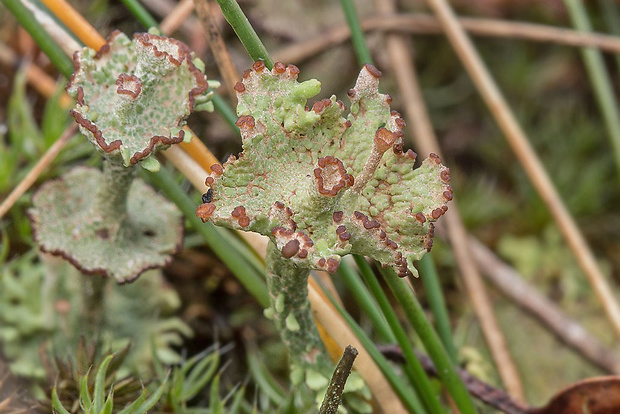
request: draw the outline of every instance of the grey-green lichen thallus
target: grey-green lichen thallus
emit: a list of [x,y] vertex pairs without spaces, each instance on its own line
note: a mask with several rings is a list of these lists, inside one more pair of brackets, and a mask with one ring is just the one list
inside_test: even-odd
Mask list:
[[411,262],[420,259],[432,246],[433,222],[443,215],[454,193],[449,185],[450,172],[433,153],[414,171],[415,152],[403,150],[403,120],[397,112],[389,110],[390,97],[378,92],[380,72],[371,65],[364,65],[353,89],[349,90],[350,112],[346,119],[342,114],[346,106],[334,97],[315,102],[311,109],[305,108],[306,100],[320,92],[320,82],[313,80],[297,83],[298,68],[277,63],[270,72],[262,62],[256,62],[235,87],[238,98],[238,124],[243,138],[243,150],[238,159],[231,157],[222,167],[216,166],[205,182],[211,190],[211,201],[198,206],[197,216],[226,227],[257,232],[268,236],[284,257],[301,267],[335,272],[343,255],[355,253],[371,257],[388,266],[395,266],[402,277],[413,269]]
[[371,65],[364,65],[353,89],[349,90],[350,113],[344,118],[345,105],[334,97],[315,102],[311,108],[306,107],[306,101],[320,92],[320,83],[316,80],[297,82],[299,68],[278,63],[270,71],[258,60],[235,87],[238,99],[237,120],[243,139],[243,149],[238,158],[232,157],[222,166],[215,165],[206,180],[209,190],[195,214],[203,220],[234,229],[258,232],[270,238],[267,256],[268,284],[273,306],[265,312],[273,319],[293,357],[307,373],[317,370],[327,377],[329,364],[314,324],[307,297],[307,279],[310,268],[336,272],[342,256],[355,253],[374,258],[386,266],[394,266],[402,277],[413,270],[412,261],[420,259],[432,247],[433,223],[444,214],[453,195],[449,182],[450,172],[433,153],[414,171],[415,152],[403,150],[403,120],[397,112],[390,110],[390,96],[379,93],[378,86],[381,73]]
[[149,170],[157,170],[160,164],[152,154],[184,140],[185,118],[194,110],[209,110],[212,106],[206,78],[201,70],[204,66],[182,42],[152,33],[139,33],[131,40],[117,30],[99,52],[86,48],[74,54],[75,71],[66,89],[78,102],[71,112],[81,131],[104,157],[103,172],[89,168],[76,168],[57,180],[44,185],[35,195],[30,213],[36,240],[42,250],[63,256],[86,274],[99,274],[112,277],[119,283],[133,281],[142,271],[165,265],[180,247],[182,239],[182,216],[174,205],[158,195],[136,176],[136,163]]

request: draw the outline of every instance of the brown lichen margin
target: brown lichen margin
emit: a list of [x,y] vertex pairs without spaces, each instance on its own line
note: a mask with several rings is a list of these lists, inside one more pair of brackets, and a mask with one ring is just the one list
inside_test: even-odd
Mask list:
[[77,123],[92,134],[97,144],[105,153],[109,153],[120,148],[123,143],[119,140],[112,141],[110,144],[107,144],[104,138],[102,133],[94,123],[87,119],[83,117],[80,113],[73,109],[70,111],[70,115],[75,119]]
[[137,164],[138,162],[147,157],[152,153],[157,143],[161,143],[163,145],[172,145],[177,144],[183,141],[185,133],[185,130],[180,130],[178,136],[167,137],[165,136],[152,136],[147,147],[142,151],[136,152],[130,159],[130,163],[133,165]]

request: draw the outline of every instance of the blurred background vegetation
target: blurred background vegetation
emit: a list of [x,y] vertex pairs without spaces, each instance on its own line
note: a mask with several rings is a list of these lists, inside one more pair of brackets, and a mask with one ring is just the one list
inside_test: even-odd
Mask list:
[[[453,186],[466,227],[540,291],[617,353],[620,349],[597,300],[548,211],[528,179],[446,38],[439,33],[411,35],[410,39],[422,91],[444,154],[444,163],[451,168]],[[506,97],[613,286],[620,282],[620,186],[608,135],[578,48],[514,38],[474,37],[476,47]],[[226,362],[220,378],[227,390],[240,383],[260,382],[262,364],[283,384],[287,368],[283,347],[257,301],[245,291],[223,264],[189,231],[186,235],[186,247],[162,273],[179,298],[173,313],[193,330],[193,336],[173,345],[175,352],[187,358],[217,343],[234,345],[221,358]],[[47,99],[26,83],[23,68],[31,60],[55,78],[58,73],[6,10],[0,5],[0,46],[17,56],[17,62],[5,57],[0,64],[0,201],[6,197],[72,120],[59,100],[59,92]],[[557,390],[583,378],[603,373],[565,346],[535,320],[493,288],[489,287],[495,310],[519,370],[529,403],[542,406]],[[339,2],[321,0],[285,2],[273,0],[245,0],[239,2],[270,52],[277,57],[280,50],[346,24]],[[493,385],[500,383],[459,276],[450,246],[438,238],[432,250],[450,313],[456,343],[464,366]],[[562,1],[461,0],[452,2],[459,15],[571,27],[571,22]],[[348,40],[292,64],[300,66],[302,79],[317,78],[324,84],[319,99],[333,95],[344,96],[355,80],[359,67]],[[33,275],[32,235],[25,211],[30,205],[31,190],[0,220],[0,261],[3,271]],[[120,3],[112,0],[70,2],[105,36],[116,28],[128,33],[144,30]],[[240,142],[219,114],[197,114],[190,117],[190,126],[220,160],[240,151]],[[96,165],[100,162],[84,139],[74,139],[42,174],[33,190],[46,179],[55,178],[74,165]],[[368,32],[367,41],[377,67],[383,72],[382,91],[393,96],[392,108],[403,111],[401,98],[381,31]],[[186,42],[206,64],[209,79],[221,79],[198,22],[194,16],[172,35]],[[228,25],[220,18],[221,28],[237,70],[244,71],[252,63]],[[606,33],[614,30],[607,24],[601,2],[587,2],[589,16],[596,31]],[[359,312],[338,279],[333,279],[348,309],[363,327],[369,325],[367,316]],[[172,0],[144,0],[145,6],[160,19],[177,4]],[[421,0],[401,0],[398,13],[430,13]],[[611,54],[605,54],[605,65],[617,91],[619,67]],[[361,19],[375,14],[371,0],[355,1]],[[424,302],[425,290],[414,280],[417,295]],[[0,316],[0,330],[10,324]]]

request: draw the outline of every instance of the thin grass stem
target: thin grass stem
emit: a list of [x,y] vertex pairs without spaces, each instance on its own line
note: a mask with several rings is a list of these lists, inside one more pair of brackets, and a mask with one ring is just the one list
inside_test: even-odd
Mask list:
[[[611,142],[611,146],[613,150],[618,177],[620,180],[620,119],[618,109],[618,105],[610,77],[606,69],[601,52],[594,48],[582,48],[580,51],[600,110]],[[592,27],[585,6],[581,0],[563,0],[573,25],[577,29],[583,32],[592,32]]]
[[262,60],[267,68],[271,70],[274,64],[273,60],[270,58],[267,50],[238,4],[236,0],[217,0],[224,16],[235,32],[250,56],[255,61]]
[[235,131],[238,138],[240,135],[239,129],[236,124],[237,118],[236,113],[220,95],[216,93],[213,94],[212,101],[215,109],[224,119],[229,126]]
[[144,27],[149,28],[154,27],[158,27],[158,23],[148,11],[138,0],[121,0],[130,12]]
[[390,329],[386,321],[383,317],[379,307],[375,299],[361,280],[358,273],[354,271],[346,261],[342,261],[337,272],[341,279],[345,284],[348,290],[352,295],[358,305],[364,313],[370,320],[381,341],[392,343],[396,343],[396,338]]
[[362,66],[366,63],[372,63],[372,58],[366,43],[364,35],[354,4],[352,0],[341,0],[342,9],[343,9],[351,35],[352,42],[359,65]]
[[377,301],[403,353],[405,360],[404,371],[413,386],[424,403],[427,410],[431,413],[439,413],[443,411],[437,393],[433,388],[427,375],[415,354],[409,338],[402,325],[395,313],[387,297],[376,276],[364,257],[357,255],[353,256],[359,268],[362,277]]
[[429,304],[435,321],[435,326],[437,333],[443,344],[453,364],[458,364],[458,354],[453,341],[450,321],[444,297],[433,260],[431,255],[427,253],[418,263],[418,268],[423,285],[428,297]]
[[422,341],[437,370],[439,376],[459,410],[461,414],[475,413],[476,411],[469,393],[439,338],[425,315],[424,311],[417,299],[405,281],[399,279],[392,269],[380,269],[380,270],[393,293],[403,308],[408,319]]

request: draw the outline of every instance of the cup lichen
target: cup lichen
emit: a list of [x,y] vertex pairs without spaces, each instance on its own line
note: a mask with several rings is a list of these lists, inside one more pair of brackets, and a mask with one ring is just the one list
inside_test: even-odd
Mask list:
[[355,253],[374,258],[386,266],[394,266],[402,277],[416,270],[411,264],[431,249],[435,221],[447,211],[447,203],[453,197],[449,171],[433,153],[414,170],[415,152],[403,149],[403,120],[397,112],[390,109],[390,96],[379,93],[378,85],[381,74],[374,66],[364,65],[354,88],[349,91],[350,113],[344,118],[345,105],[334,96],[314,102],[311,108],[306,107],[307,100],[320,92],[320,83],[314,79],[298,83],[299,68],[277,63],[269,70],[258,60],[235,87],[238,99],[237,122],[243,141],[243,150],[238,157],[231,156],[223,166],[215,165],[205,182],[209,189],[195,214],[203,220],[234,229],[257,232],[270,237],[266,260],[271,306],[265,313],[275,324],[295,363],[291,376],[297,383],[316,384],[317,374],[326,385],[331,371],[331,364],[316,329],[307,296],[307,282],[310,269],[336,272],[342,256]]
[[301,267],[335,272],[342,256],[351,253],[369,256],[388,266],[395,266],[402,277],[412,270],[411,262],[419,259],[432,247],[433,223],[447,211],[447,202],[452,199],[449,171],[433,153],[416,169],[412,169],[416,156],[411,150],[403,151],[403,120],[397,112],[389,110],[390,97],[378,92],[380,72],[371,65],[364,66],[353,89],[348,92],[352,108],[347,118],[341,116],[346,106],[334,96],[315,102],[310,110],[306,106],[306,100],[321,91],[317,80],[297,82],[298,68],[277,63],[270,72],[258,61],[236,87],[238,98],[238,124],[243,138],[243,151],[238,158],[232,157],[206,179],[210,201],[199,206],[196,215],[217,225],[260,233],[269,237],[285,257]]
[[99,51],[86,48],[74,54],[75,71],[66,89],[78,102],[71,112],[81,131],[104,157],[103,172],[88,168],[77,168],[55,181],[43,185],[33,198],[33,207],[29,212],[36,240],[43,251],[63,256],[84,273],[113,277],[119,283],[130,282],[147,269],[165,266],[181,245],[183,228],[181,214],[175,206],[157,194],[136,176],[134,165],[139,163],[148,170],[157,170],[160,164],[152,154],[184,140],[185,134],[182,128],[188,115],[194,110],[209,110],[212,106],[206,78],[199,68],[204,66],[182,42],[152,33],[135,33],[133,41],[117,30]]

